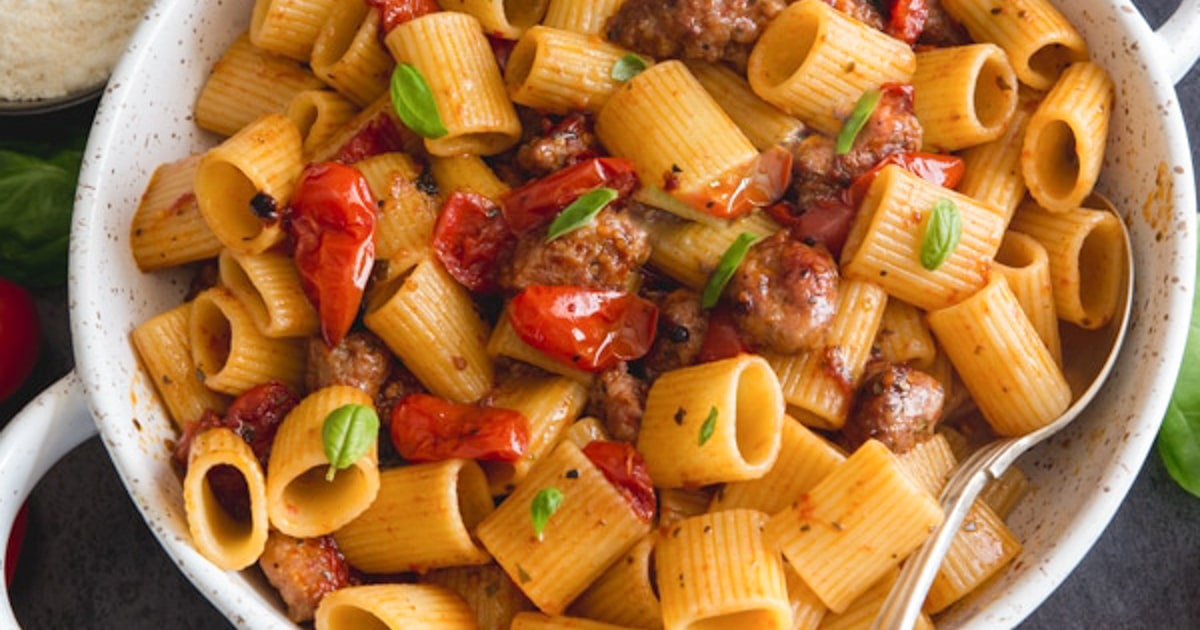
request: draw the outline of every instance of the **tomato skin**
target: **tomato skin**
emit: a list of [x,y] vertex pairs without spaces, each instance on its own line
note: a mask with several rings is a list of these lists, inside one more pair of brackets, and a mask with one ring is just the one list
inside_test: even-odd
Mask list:
[[380,11],[382,19],[383,33],[389,33],[396,27],[415,18],[440,10],[439,6],[435,0],[365,0],[368,5]]
[[449,195],[440,212],[434,228],[432,245],[436,256],[450,275],[466,288],[476,292],[495,292],[498,288],[498,262],[515,243],[516,238],[497,205],[486,197],[472,193],[455,191]]
[[787,191],[791,183],[793,156],[789,151],[777,146],[762,153],[747,166],[744,171],[735,171],[718,183],[697,193],[677,196],[680,200],[705,213],[722,219],[733,219],[743,216],[760,207],[766,207],[780,199]]
[[551,220],[556,214],[584,193],[599,187],[608,187],[617,190],[619,199],[626,197],[634,191],[639,182],[632,161],[622,158],[603,157],[586,160],[525,184],[509,192],[503,200],[502,207],[507,224],[518,234],[524,234]]
[[527,451],[530,438],[529,422],[521,413],[511,409],[457,404],[428,394],[410,394],[396,404],[390,415],[390,435],[394,446],[402,457],[411,462],[430,462],[458,458],[510,462],[519,460]]
[[589,442],[581,451],[596,466],[627,501],[636,516],[644,522],[650,523],[656,511],[656,500],[652,482],[643,457],[631,443],[618,441],[596,441]]
[[809,244],[821,243],[828,249],[835,260],[840,257],[840,253],[857,214],[857,206],[852,206],[839,197],[821,200],[802,210],[793,203],[784,200],[767,208],[767,213],[780,223],[790,228],[794,237]]
[[558,360],[587,371],[601,371],[621,362],[640,358],[648,352],[655,336],[659,311],[654,303],[630,293],[565,286],[529,286],[510,301],[509,318],[518,336],[526,343]]
[[890,19],[886,29],[888,34],[911,45],[919,39],[925,27],[929,11],[926,0],[894,0],[891,4]]
[[35,366],[40,348],[41,334],[38,316],[32,295],[20,285],[0,277],[0,346],[3,350],[3,358],[0,362],[0,402],[4,401],[17,391],[29,376]]
[[740,354],[750,352],[750,348],[741,338],[729,307],[727,303],[721,302],[711,311],[707,328],[698,357],[697,362],[704,363],[734,357]]
[[854,208],[858,207],[876,177],[887,165],[896,164],[927,181],[952,189],[957,186],[965,174],[965,163],[961,157],[955,155],[920,152],[911,152],[907,153],[894,153],[885,157],[868,171],[856,178],[848,189],[847,202]]
[[308,166],[302,174],[291,201],[289,229],[295,241],[294,259],[306,294],[318,311],[323,339],[329,347],[336,346],[349,330],[357,315],[363,293],[375,260],[374,235],[376,220],[376,204],[365,178],[354,168],[335,163],[320,163]]
[[488,42],[502,74],[506,71],[507,64],[512,52],[516,45],[516,40],[506,39],[498,35],[487,34]]
[[360,130],[343,144],[331,159],[335,162],[349,165],[376,155],[403,150],[405,145],[404,138],[395,121],[386,113],[380,113],[362,126]]

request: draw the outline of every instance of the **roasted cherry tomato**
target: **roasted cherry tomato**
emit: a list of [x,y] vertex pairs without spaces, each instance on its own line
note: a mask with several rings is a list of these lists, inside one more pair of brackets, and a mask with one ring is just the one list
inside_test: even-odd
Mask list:
[[403,150],[405,146],[404,135],[397,123],[387,112],[381,112],[361,126],[359,131],[345,141],[332,158],[332,161],[344,164],[352,164],[372,156]]
[[33,298],[24,288],[4,278],[0,278],[0,347],[3,358],[0,358],[0,401],[5,400],[20,388],[32,371],[38,357],[41,336],[39,322]]
[[449,195],[440,212],[434,229],[432,246],[436,255],[449,274],[464,286],[476,292],[490,292],[497,289],[498,262],[505,251],[514,245],[515,237],[508,225],[499,207],[489,199],[478,194],[455,191]]
[[301,175],[290,205],[290,230],[295,242],[294,256],[306,295],[318,311],[323,339],[329,347],[336,346],[349,330],[359,310],[361,299],[375,259],[374,234],[376,219],[376,204],[365,178],[354,168],[334,163],[320,163],[309,165]]
[[926,0],[892,0],[890,12],[890,19],[886,29],[888,34],[909,44],[914,44],[920,37],[925,27],[929,11]]
[[530,433],[528,420],[519,412],[510,409],[458,404],[427,394],[412,394],[400,400],[392,410],[390,418],[390,431],[393,444],[401,456],[412,462],[427,462],[458,458],[513,462],[523,457],[528,448]]
[[896,164],[930,182],[949,188],[955,188],[965,174],[965,166],[962,158],[954,155],[918,152],[909,153],[893,153],[884,158],[868,171],[854,180],[848,190],[848,203],[854,208],[858,207],[879,172],[888,165]]
[[750,352],[750,348],[741,338],[728,305],[724,302],[720,302],[710,313],[708,325],[697,360],[702,363],[734,357],[742,353]]
[[759,155],[745,170],[719,185],[692,195],[678,195],[681,200],[706,213],[720,218],[731,219],[743,216],[757,208],[768,206],[778,200],[786,193],[791,182],[793,157],[790,152],[780,147],[774,147]]
[[603,473],[606,478],[621,494],[629,504],[636,516],[644,522],[649,522],[653,519],[656,509],[656,500],[652,482],[642,455],[631,443],[619,441],[592,441],[582,449],[583,454]]
[[852,206],[839,197],[819,201],[804,209],[800,209],[791,201],[782,201],[767,208],[766,212],[777,221],[790,228],[795,237],[811,245],[818,243],[824,244],[834,258],[838,258],[857,213],[856,206]]
[[502,202],[503,212],[509,226],[518,234],[523,234],[549,221],[560,211],[581,195],[599,187],[609,187],[617,191],[620,199],[627,196],[637,187],[638,180],[632,161],[622,158],[604,157],[584,161],[528,183],[508,193]]
[[435,0],[365,0],[368,5],[380,11],[382,19],[384,33],[388,33],[399,25],[426,14],[439,11],[440,7]]
[[658,309],[653,303],[634,294],[569,286],[530,286],[510,300],[509,318],[518,336],[526,343],[558,360],[587,371],[600,371],[623,361],[638,359],[647,353],[654,339],[658,317]]

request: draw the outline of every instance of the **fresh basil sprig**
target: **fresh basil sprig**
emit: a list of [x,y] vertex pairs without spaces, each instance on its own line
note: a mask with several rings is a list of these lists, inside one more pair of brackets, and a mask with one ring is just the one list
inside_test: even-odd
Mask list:
[[380,422],[374,409],[362,405],[348,404],[334,410],[325,419],[322,430],[322,436],[325,454],[330,463],[326,477],[326,481],[333,481],[337,470],[348,468],[366,454],[377,439]]
[[606,187],[601,187],[586,193],[577,198],[557,215],[550,225],[545,240],[548,242],[582,227],[588,223],[605,207],[620,195],[616,190]]
[[531,513],[533,528],[538,540],[542,541],[544,530],[550,518],[559,508],[564,497],[563,493],[556,487],[550,486],[539,491],[532,501],[531,508]]
[[941,199],[935,203],[926,222],[920,248],[920,263],[926,270],[934,271],[945,262],[957,247],[960,241],[962,229],[961,216],[955,204],[947,199]]
[[701,301],[703,309],[709,309],[716,305],[725,287],[740,264],[751,246],[759,238],[750,232],[743,232],[736,239],[725,251],[716,268],[710,276],[702,292]]
[[707,417],[699,429],[698,443],[701,447],[710,439],[714,433],[718,415],[718,409],[715,406],[711,407]]
[[1189,493],[1200,498],[1200,292],[1195,292],[1190,325],[1185,345],[1183,362],[1157,439],[1157,448],[1166,469],[1172,478]]
[[836,155],[844,155],[850,151],[859,133],[879,103],[882,94],[879,89],[869,89],[862,94],[856,103],[850,115],[844,122],[836,139],[835,149]]
[[398,63],[393,71],[390,84],[390,94],[395,111],[404,124],[422,137],[434,139],[444,136],[448,133],[440,117],[431,89],[419,70],[407,63]]
[[648,68],[649,64],[645,58],[633,53],[630,53],[623,56],[614,63],[611,70],[611,78],[616,81],[621,82],[625,82],[630,80]]

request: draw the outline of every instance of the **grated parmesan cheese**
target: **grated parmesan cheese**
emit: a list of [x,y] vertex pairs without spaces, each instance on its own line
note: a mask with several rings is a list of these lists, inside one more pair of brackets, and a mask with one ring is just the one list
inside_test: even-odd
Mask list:
[[129,36],[152,0],[0,0],[0,100],[32,100],[64,96],[100,85],[105,81],[124,49]]

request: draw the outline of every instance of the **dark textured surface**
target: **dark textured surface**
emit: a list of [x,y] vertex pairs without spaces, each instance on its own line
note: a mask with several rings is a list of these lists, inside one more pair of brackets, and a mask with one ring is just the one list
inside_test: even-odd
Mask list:
[[[10,593],[21,624],[28,629],[82,627],[136,629],[166,628],[183,629],[228,627],[227,623],[190,585],[161,550],[129,500],[100,442],[93,438],[58,464],[36,489],[29,503],[29,534]],[[1120,510],[1099,541],[1067,581],[1021,627],[1026,629],[1095,628],[1200,628],[1200,501],[1178,488],[1166,473],[1156,453],[1152,453]],[[38,297],[47,342],[36,376],[16,400],[0,406],[0,422],[6,422],[20,403],[69,369],[71,352],[68,340],[64,290],[44,291]],[[1193,70],[1178,87],[1195,159],[1200,158],[1200,70]],[[48,117],[31,121],[0,120],[0,134],[37,134],[37,127],[50,128],[60,124],[60,119]],[[1179,3],[1175,0],[1143,0],[1137,3],[1152,24],[1159,24]],[[88,115],[87,107],[66,116]]]

